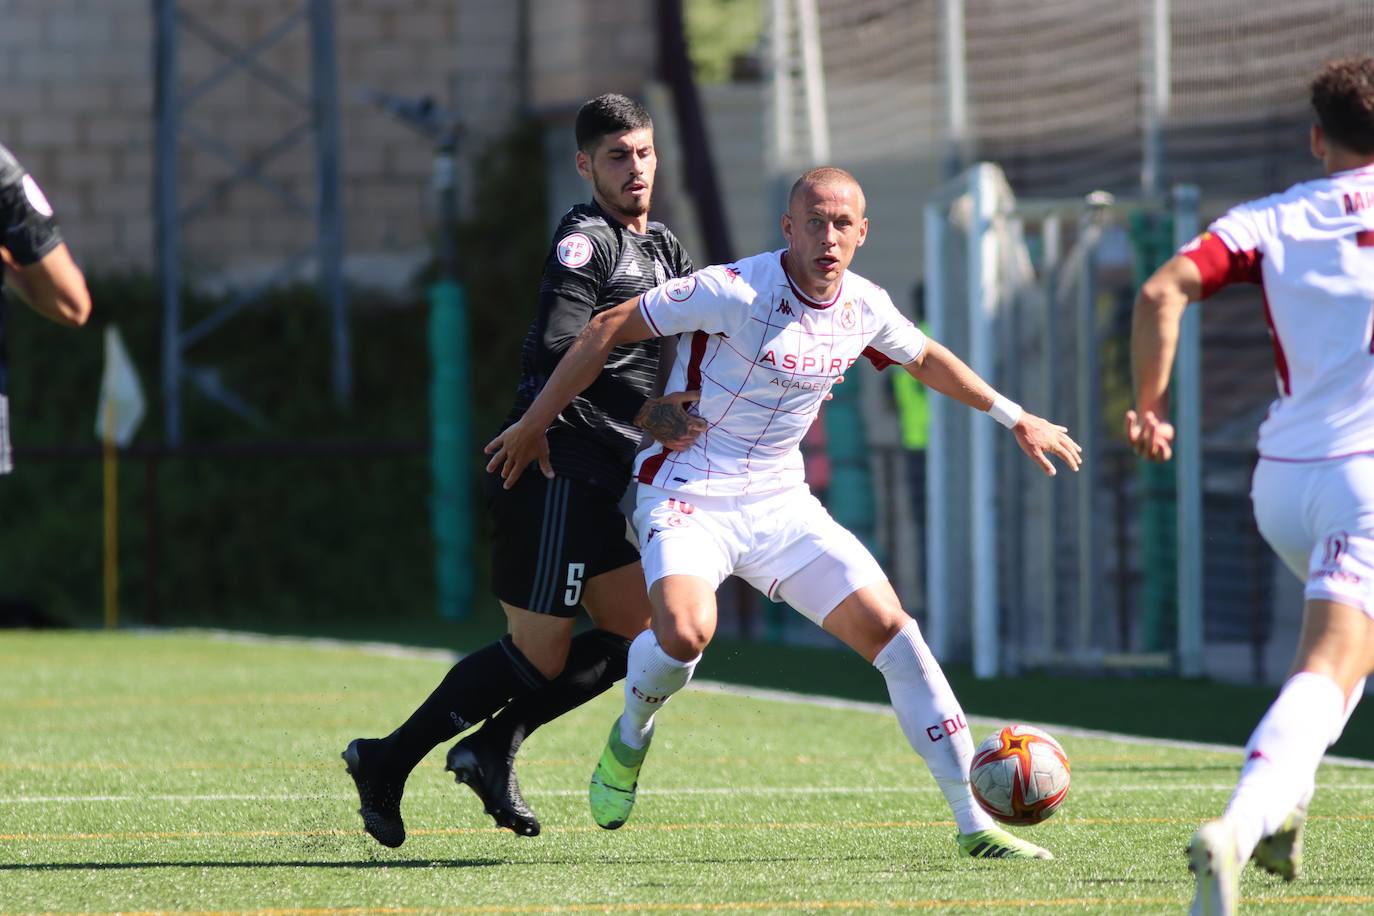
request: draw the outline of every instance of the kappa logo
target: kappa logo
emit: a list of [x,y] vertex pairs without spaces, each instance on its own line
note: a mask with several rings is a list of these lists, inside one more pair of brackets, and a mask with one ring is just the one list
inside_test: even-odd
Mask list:
[[556,247],[556,255],[560,263],[571,268],[579,268],[586,265],[592,257],[593,247],[590,239],[585,234],[578,232],[569,235],[560,240]]
[[789,316],[794,316],[794,312],[787,300],[783,298],[777,310],[780,313]]

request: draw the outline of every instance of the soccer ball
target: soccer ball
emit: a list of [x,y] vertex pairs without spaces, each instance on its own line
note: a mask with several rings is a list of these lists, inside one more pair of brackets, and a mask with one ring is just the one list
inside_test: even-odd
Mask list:
[[1003,727],[985,740],[975,752],[970,769],[970,784],[975,799],[994,818],[1005,823],[1023,825],[1036,824],[1048,818],[1064,801],[1070,785],[1070,766],[1065,752],[1056,740],[1043,731],[1030,726],[1018,724]]

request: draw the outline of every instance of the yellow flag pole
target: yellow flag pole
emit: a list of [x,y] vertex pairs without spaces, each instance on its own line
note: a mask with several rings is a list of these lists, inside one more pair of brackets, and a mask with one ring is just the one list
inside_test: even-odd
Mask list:
[[118,623],[118,588],[117,467],[117,449],[115,441],[115,412],[114,397],[108,397],[105,406],[105,433],[103,437],[104,505],[104,619],[106,629],[114,629]]

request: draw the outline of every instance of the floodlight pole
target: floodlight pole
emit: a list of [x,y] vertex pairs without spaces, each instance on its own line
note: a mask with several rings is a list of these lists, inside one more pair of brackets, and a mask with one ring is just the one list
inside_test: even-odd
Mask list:
[[[156,258],[163,304],[162,379],[165,442],[179,446],[184,437],[183,382],[255,425],[262,425],[260,414],[221,380],[215,368],[191,365],[186,351],[258,300],[269,287],[291,279],[315,259],[321,296],[333,312],[333,385],[337,405],[347,407],[351,392],[351,349],[342,272],[343,251],[341,169],[334,46],[334,0],[303,0],[287,5],[274,25],[245,45],[216,28],[209,10],[192,11],[190,0],[152,0],[155,31],[155,174]],[[215,207],[239,184],[254,184],[271,194],[285,213],[315,222],[315,238],[311,247],[290,253],[268,277],[243,290],[187,328],[181,295],[183,228]],[[304,123],[284,129],[271,143],[251,154],[234,148],[231,137],[186,114],[214,88],[235,77],[249,80],[310,115]],[[267,167],[311,135],[315,139],[316,192],[313,207],[290,184],[272,177]],[[304,25],[309,28],[310,89],[303,89],[292,76],[280,73],[264,61],[265,55]],[[182,143],[228,165],[232,173],[216,182],[204,182],[183,206],[180,154]],[[200,41],[220,56],[208,73],[182,73],[179,64],[180,35],[185,33]]]
[[1142,63],[1144,72],[1141,81],[1142,102],[1141,109],[1143,143],[1141,169],[1141,189],[1146,200],[1154,200],[1161,197],[1164,165],[1163,130],[1170,108],[1171,72],[1170,0],[1142,0],[1142,23],[1146,56]]
[[[1185,309],[1182,319],[1174,372],[1176,412],[1175,464],[1177,503],[1177,650],[1178,673],[1186,678],[1203,675],[1203,566],[1204,520],[1202,508],[1202,479],[1200,365],[1200,309],[1192,304]],[[1176,250],[1191,240],[1198,232],[1199,191],[1195,185],[1178,185],[1173,190],[1174,220],[1174,246]]]
[[943,48],[943,85],[945,96],[947,152],[946,177],[952,178],[962,172],[969,156],[968,101],[965,32],[965,0],[942,0]]

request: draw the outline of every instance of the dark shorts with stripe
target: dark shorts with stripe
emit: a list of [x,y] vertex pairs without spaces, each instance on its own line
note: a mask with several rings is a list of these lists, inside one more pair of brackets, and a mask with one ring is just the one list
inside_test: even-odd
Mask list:
[[534,467],[523,474],[512,489],[506,491],[498,474],[487,474],[487,499],[492,528],[492,585],[497,598],[510,605],[553,616],[572,617],[577,613],[586,580],[639,561],[638,549],[627,539],[627,523],[616,499],[607,489],[560,475],[549,481]]

